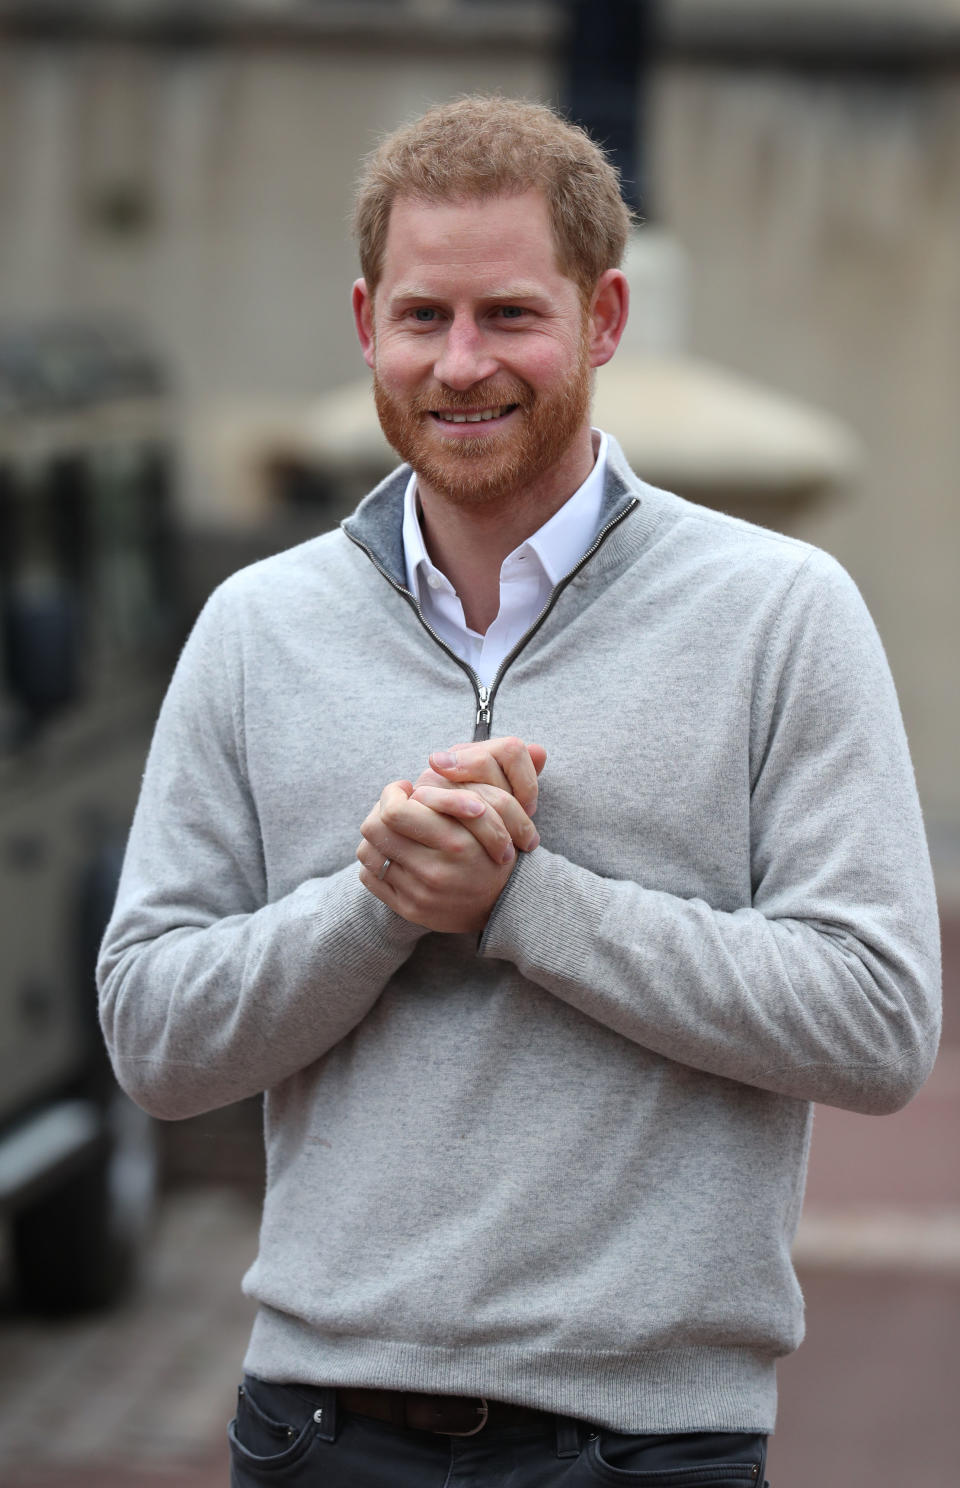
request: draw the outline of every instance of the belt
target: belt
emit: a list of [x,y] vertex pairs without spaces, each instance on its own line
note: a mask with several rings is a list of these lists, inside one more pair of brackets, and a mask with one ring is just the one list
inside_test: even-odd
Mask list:
[[452,1436],[473,1436],[488,1426],[505,1425],[554,1425],[557,1419],[553,1414],[532,1408],[475,1397],[447,1396],[362,1388],[337,1388],[336,1395],[339,1406],[352,1413],[369,1417],[402,1427]]

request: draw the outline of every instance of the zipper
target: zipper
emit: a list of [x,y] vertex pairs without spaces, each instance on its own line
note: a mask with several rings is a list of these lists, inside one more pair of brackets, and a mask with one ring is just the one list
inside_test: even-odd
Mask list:
[[[478,707],[476,715],[474,739],[489,737],[491,719],[490,700],[490,691],[485,685],[479,684],[477,694]],[[482,733],[478,731],[486,730]]]
[[436,643],[470,678],[476,698],[476,711],[473,742],[482,741],[490,737],[494,696],[508,668],[537,633],[554,608],[561,594],[597,552],[611,533],[639,504],[639,498],[633,497],[628,505],[602,528],[576,565],[555,587],[547,604],[536,620],[502,661],[489,687],[483,684],[471,666],[460,658],[426,620],[414,595],[385,569],[368,546],[343,527],[344,534],[366,555],[383,578],[410,606],[422,626]]
[[536,620],[501,663],[489,688],[477,686],[478,706],[474,741],[490,738],[493,700],[502,679],[509,667],[543,625],[555,606],[561,594],[597,552],[611,533],[639,504],[639,498],[634,497],[628,506],[602,528],[576,565],[555,587],[547,604]]
[[406,601],[422,626],[436,643],[467,675],[471,681],[478,705],[478,720],[483,706],[481,696],[486,695],[487,691],[472,668],[455,653],[448,644],[426,621],[414,595],[403,585],[398,582],[380,563],[370,548],[344,528],[341,529],[351,542],[366,555],[378,572],[396,593]]

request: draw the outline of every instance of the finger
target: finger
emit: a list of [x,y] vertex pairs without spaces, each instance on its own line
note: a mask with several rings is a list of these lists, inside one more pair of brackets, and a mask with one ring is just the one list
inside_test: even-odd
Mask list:
[[431,782],[416,785],[410,800],[412,804],[423,804],[446,815],[463,819],[477,818],[483,815],[488,805],[480,798],[478,790],[473,787],[458,787],[434,775],[435,784]]
[[[536,803],[537,778],[546,761],[546,750],[535,742],[527,745],[513,737],[454,745],[448,750],[435,752],[429,757],[437,763],[456,759],[457,765],[452,768],[445,766],[452,778],[446,783],[486,783],[522,796]],[[416,786],[440,783],[436,771],[428,769],[416,780]],[[510,779],[503,767],[504,763],[510,771]],[[532,775],[527,767],[528,763],[533,769]]]
[[398,803],[403,799],[409,798],[412,793],[413,787],[412,782],[402,779],[387,784],[381,793],[380,802],[382,808],[384,801]]
[[[361,837],[380,855],[380,860],[386,857],[401,859],[403,855],[402,838],[388,829],[382,815],[384,803],[392,804],[395,809],[412,794],[413,787],[410,781],[395,781],[385,787],[380,798],[360,826]],[[360,859],[363,841],[356,853]],[[379,863],[374,863],[370,864],[379,868]]]
[[387,868],[394,865],[398,872],[400,868],[399,860],[390,858],[376,846],[366,840],[361,840],[356,851],[356,857],[361,866],[381,882],[385,877]]
[[[362,867],[373,873],[379,881],[383,881],[394,860],[381,854],[379,850],[363,839],[356,850],[356,856]],[[397,866],[399,872],[399,862]]]
[[[391,785],[386,787],[378,804],[361,825],[361,836],[380,853],[379,864],[385,856],[411,867],[416,848],[421,847],[459,854],[471,839],[464,826],[471,816],[487,813],[489,809],[486,804],[466,791],[449,790],[442,792],[451,804],[444,814],[408,797],[406,789],[400,790]],[[414,788],[406,782],[401,782],[406,788],[412,793]]]
[[[446,784],[443,788],[429,787],[417,787],[411,800],[413,804],[420,804],[438,814],[457,817],[479,842],[493,862],[499,865],[512,861],[515,855],[514,845],[507,827],[498,812],[470,791],[450,788]],[[469,813],[463,810],[468,803],[470,807]]]
[[[457,799],[469,793],[482,799],[503,824],[507,834],[517,849],[530,852],[538,845],[540,838],[534,823],[509,791],[486,785],[472,785],[468,787],[453,787],[446,781],[439,788],[417,785],[411,800],[431,806],[435,810],[456,812]],[[465,820],[464,824],[486,845],[491,824],[483,822],[478,813],[474,821]],[[495,861],[509,861],[508,857],[497,854]]]
[[488,785],[477,785],[469,788],[499,814],[511,838],[518,850],[531,852],[540,844],[540,835],[535,824],[516,798],[509,792]]
[[434,770],[428,767],[421,774],[414,783],[414,791],[423,786],[432,786],[442,789],[452,790],[460,788],[456,782],[448,780]]
[[445,779],[432,769],[426,769],[415,782],[413,800],[419,799],[421,789],[428,786],[449,791],[463,792],[468,789],[488,802],[500,814],[515,845],[519,850],[531,851],[539,844],[540,838],[535,826],[520,804],[506,787],[500,788],[490,785],[472,784],[468,787],[459,785]]
[[380,877],[379,873],[361,863],[359,873],[360,882],[372,895],[392,908],[397,908],[399,889],[399,875],[403,872],[398,863],[390,861],[390,871],[394,876],[393,880],[388,876]]
[[[426,771],[417,781],[415,787],[427,783],[443,784],[448,787],[488,784],[512,793],[511,784],[496,758],[483,746],[458,745],[449,750],[437,751],[429,756],[431,764],[437,766]],[[428,775],[435,778],[429,782],[423,778]]]
[[533,815],[536,809],[538,794],[538,775],[545,762],[546,752],[541,745],[528,745],[518,738],[510,736],[473,743],[456,745],[447,750],[434,751],[429,758],[431,767],[446,778],[458,783],[482,783],[509,789],[529,815]]

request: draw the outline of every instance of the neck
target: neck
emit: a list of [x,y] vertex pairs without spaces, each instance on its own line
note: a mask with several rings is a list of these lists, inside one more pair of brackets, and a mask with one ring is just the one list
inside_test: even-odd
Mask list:
[[504,559],[548,521],[580,487],[591,472],[596,458],[589,428],[568,454],[562,472],[555,467],[523,488],[470,506],[418,479],[421,527],[431,561],[447,576],[461,600],[467,627],[483,635],[500,611],[500,572]]

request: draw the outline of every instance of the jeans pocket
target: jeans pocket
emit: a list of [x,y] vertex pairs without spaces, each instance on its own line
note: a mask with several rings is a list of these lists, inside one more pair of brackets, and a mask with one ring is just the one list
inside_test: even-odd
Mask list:
[[702,1454],[681,1449],[675,1455],[658,1448],[651,1464],[650,1437],[637,1438],[638,1448],[633,1452],[630,1436],[601,1431],[588,1442],[584,1456],[596,1482],[614,1485],[642,1485],[646,1488],[762,1488],[767,1444],[763,1437],[730,1436],[727,1450],[714,1452],[710,1449],[718,1439],[713,1438]]
[[232,1462],[231,1483],[237,1488],[250,1488],[259,1483],[294,1482],[293,1469],[300,1467],[317,1439],[316,1426],[305,1401],[298,1410],[298,1402],[277,1396],[288,1396],[284,1390],[260,1382],[247,1376],[238,1392],[237,1414],[227,1428]]

